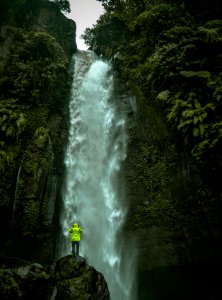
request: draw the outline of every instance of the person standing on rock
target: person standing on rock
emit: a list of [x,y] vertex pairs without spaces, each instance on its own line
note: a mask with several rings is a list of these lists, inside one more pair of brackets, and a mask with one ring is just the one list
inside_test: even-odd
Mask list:
[[75,256],[79,255],[79,245],[81,238],[81,232],[83,232],[83,229],[76,223],[74,223],[68,231],[70,234],[70,241],[72,244],[72,255]]

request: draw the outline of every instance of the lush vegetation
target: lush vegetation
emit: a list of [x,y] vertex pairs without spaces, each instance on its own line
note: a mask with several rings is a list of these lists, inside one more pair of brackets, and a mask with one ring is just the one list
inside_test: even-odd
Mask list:
[[54,0],[54,2],[58,5],[61,10],[61,11],[70,13],[71,12],[70,5],[69,1],[67,0]]
[[[128,86],[137,98],[138,112],[138,124],[137,137],[134,142],[134,158],[130,162],[133,166],[134,174],[130,189],[132,194],[136,194],[130,204],[128,223],[134,225],[135,221],[140,226],[154,225],[164,226],[170,230],[174,229],[184,237],[184,227],[189,235],[194,235],[192,224],[200,224],[197,235],[201,236],[202,227],[205,222],[204,218],[210,219],[217,233],[219,227],[221,195],[220,175],[222,170],[222,65],[222,6],[219,0],[206,0],[202,1],[180,0],[175,1],[167,0],[99,0],[106,11],[92,28],[87,28],[82,36],[89,47],[95,49],[98,54],[113,60],[123,81],[128,82]],[[164,123],[168,128],[169,137],[165,132]]]
[[48,177],[51,173],[53,162],[52,150],[48,147],[50,135],[47,122],[53,114],[63,113],[65,102],[69,89],[68,59],[63,49],[52,36],[43,32],[27,32],[20,28],[4,26],[1,29],[1,48],[3,52],[0,63],[0,172],[1,176],[0,187],[1,200],[0,204],[1,224],[8,222],[10,231],[16,225],[16,233],[26,237],[34,237],[41,226],[41,221],[47,206],[48,188]]
[[4,28],[5,35],[12,37],[15,42],[11,45],[10,54],[1,60],[0,71],[1,76],[0,83],[0,127],[1,137],[0,141],[1,169],[5,167],[5,163],[11,161],[4,150],[9,143],[13,145],[19,141],[19,137],[23,134],[27,134],[36,130],[37,126],[45,126],[44,121],[37,113],[38,119],[34,122],[33,117],[33,108],[38,113],[40,107],[45,109],[46,115],[49,110],[53,114],[55,98],[57,102],[57,109],[63,105],[63,94],[66,90],[67,86],[63,79],[67,76],[67,64],[66,57],[62,49],[51,36],[45,33],[23,33],[21,29],[17,29],[9,27]]
[[[123,1],[101,0],[106,12],[92,28],[87,28],[83,36],[87,44],[92,46],[104,24],[120,21],[125,25],[124,31],[125,37],[112,44],[112,53],[119,51],[125,58],[121,67],[121,71],[127,80],[137,84],[145,96],[148,102],[159,106],[163,112],[169,125],[174,128],[176,133],[195,158],[201,163],[208,161],[217,165],[222,163],[218,155],[220,151],[222,142],[222,74],[221,70],[222,66],[221,60],[222,50],[222,21],[220,17],[221,7],[218,1],[204,1],[201,6],[199,2],[159,0],[155,1],[141,0],[134,1],[130,0]],[[212,9],[215,19],[212,20]]]

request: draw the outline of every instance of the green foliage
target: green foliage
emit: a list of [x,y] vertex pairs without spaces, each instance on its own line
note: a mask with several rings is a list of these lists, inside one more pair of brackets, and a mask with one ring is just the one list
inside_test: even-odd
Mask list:
[[165,90],[161,92],[157,95],[157,100],[165,102],[169,99],[170,93],[170,91],[169,90]]
[[146,144],[142,144],[140,149],[143,156],[143,158],[139,164],[138,165],[139,170],[139,175],[137,179],[135,180],[142,180],[144,185],[147,190],[151,195],[153,197],[161,191],[162,192],[166,191],[168,184],[168,166],[167,157],[162,155],[161,157],[160,152],[160,151],[157,146],[149,146],[149,148]]
[[34,134],[35,141],[35,145],[36,144],[38,148],[44,148],[48,140],[49,134],[49,130],[45,128],[41,127],[40,127],[38,128],[37,128]]
[[69,1],[67,0],[54,0],[54,1],[59,7],[61,11],[69,13],[71,12],[70,5]]
[[217,43],[218,39],[219,37],[220,39],[220,33],[218,33],[222,30],[221,29],[220,27],[212,28],[208,28],[202,26],[198,27],[198,30],[200,34],[207,43]]
[[15,99],[9,99],[4,101],[4,100],[0,102],[0,128],[1,136],[11,137],[13,140],[14,138],[18,139],[19,135],[25,130],[27,124],[27,120],[24,113],[22,111],[22,107],[21,107],[17,104]]
[[65,54],[63,50],[57,42],[49,34],[42,32],[24,34],[21,30],[15,28],[5,27],[4,29],[9,36],[14,36],[15,45],[11,47],[10,55],[4,60],[0,71],[3,79],[0,83],[0,87],[5,98],[13,98],[19,103],[35,105],[45,104],[54,107],[54,102],[56,98],[61,104],[62,99],[63,86],[66,85],[64,80],[67,76],[67,62]]
[[[14,175],[16,178],[18,170],[20,161],[20,159],[19,155],[21,151],[21,147],[20,143],[12,144],[4,142],[0,142],[0,174],[1,178],[0,183],[0,196],[1,194],[0,201],[0,212],[4,212],[4,209],[8,209],[11,208],[12,199],[14,199],[14,187],[13,183]],[[1,216],[2,221],[5,216],[7,220],[8,219],[8,215],[3,213],[3,218],[1,214]]]
[[200,138],[208,138],[208,130],[210,123],[206,120],[209,114],[215,111],[215,107],[213,103],[209,103],[202,107],[197,99],[193,98],[193,96],[196,97],[195,93],[190,93],[190,97],[185,101],[178,99],[175,100],[172,108],[168,114],[167,119],[177,126],[177,129],[181,130],[184,135],[184,139],[186,143],[192,142],[193,137]]
[[209,79],[211,77],[211,73],[207,71],[181,71],[180,74],[181,75],[184,77],[189,78],[194,77],[205,78]]
[[150,222],[152,224],[156,224],[160,226],[169,227],[167,228],[172,228],[172,226],[177,226],[178,229],[180,225],[184,220],[184,218],[180,212],[176,209],[175,205],[171,199],[169,199],[161,197],[157,197],[154,202],[153,202],[149,205],[140,205],[136,208],[135,213],[135,221],[139,223],[140,225],[144,225]]
[[[151,28],[160,31],[164,30],[162,26],[166,27],[164,29],[170,28],[176,24],[178,24],[182,15],[184,10],[184,6],[178,7],[178,5],[176,4],[160,3],[157,2],[156,4],[149,4],[147,5],[147,9],[140,13],[135,19],[132,23],[132,29],[134,29],[138,26],[143,29]],[[185,18],[183,18],[184,22],[185,24]]]
[[[186,147],[199,162],[203,162],[205,157],[215,155],[220,148],[221,142],[221,118],[222,78],[221,71],[222,65],[221,61],[222,51],[222,19],[206,19],[207,13],[200,12],[205,16],[201,22],[196,18],[196,12],[186,5],[179,1],[175,2],[163,0],[140,0],[136,1],[128,0],[121,3],[113,1],[102,1],[105,9],[104,17],[93,27],[94,39],[96,39],[97,30],[101,25],[112,21],[114,17],[124,22],[126,26],[125,32],[129,38],[127,44],[123,44],[122,40],[118,41],[118,46],[125,59],[121,67],[122,76],[127,80],[135,82],[148,100],[155,105],[159,105],[169,125],[175,129],[175,134],[182,138]],[[118,9],[122,4],[125,9]],[[212,8],[209,3],[209,12]]]
[[[202,155],[207,155],[207,146],[208,152],[212,152],[212,148],[217,148],[221,142],[220,130],[218,126],[214,126],[222,119],[219,113],[221,110],[221,74],[219,70],[222,40],[221,29],[216,29],[217,34],[213,35],[201,28],[196,31],[189,30],[189,36],[185,34],[181,36],[177,34],[175,29],[166,31],[164,39],[170,35],[171,42],[167,44],[160,42],[160,46],[156,47],[156,51],[146,59],[146,61],[135,68],[130,73],[142,88],[144,90],[158,90],[156,101],[162,103],[168,121],[183,134],[184,139],[184,143],[188,145],[192,153],[199,161],[203,161]],[[205,47],[210,54],[209,58],[204,56],[207,54],[202,52]],[[213,51],[215,60],[211,60],[212,51]],[[179,31],[183,30],[180,26]],[[162,90],[160,92],[160,85]]]
[[[123,80],[129,82],[129,87],[137,97],[139,128],[138,140],[143,139],[153,144],[142,144],[135,155],[138,162],[134,184],[133,191],[138,191],[138,198],[143,197],[133,203],[132,216],[133,220],[140,225],[149,223],[172,227],[182,223],[187,225],[198,216],[191,216],[191,208],[195,207],[198,213],[203,198],[198,191],[203,191],[211,182],[214,194],[216,189],[222,191],[218,185],[221,172],[222,118],[222,27],[221,10],[210,2],[205,1],[203,6],[197,1],[180,1],[156,0],[137,0],[115,1],[103,0],[105,13],[93,28],[87,30],[87,41],[89,46],[97,45],[97,53],[106,57],[106,49],[115,43],[114,53],[120,52],[124,59],[121,64],[116,66]],[[184,166],[179,166],[181,173],[175,166],[172,157],[176,158],[175,153],[168,156],[165,146],[157,146],[152,135],[155,130],[155,126],[150,126],[152,118],[147,107],[151,107],[162,116],[163,122],[168,126],[172,141],[177,146],[178,150],[186,154],[186,162],[189,162],[189,171],[182,173]],[[123,28],[126,40],[116,34],[115,41],[110,40],[109,45],[104,44],[102,37],[110,31],[110,23],[119,21],[124,24]],[[218,184],[214,183],[209,174],[215,174]],[[208,193],[205,197],[206,203],[211,198],[212,194]],[[204,180],[205,187],[199,182],[200,178]],[[161,130],[161,138],[164,139],[164,134]],[[174,200],[174,192],[178,193]],[[213,21],[212,17],[218,18]]]
[[93,44],[95,37],[95,33],[92,27],[92,29],[91,29],[87,27],[84,32],[81,36],[81,37],[79,38],[84,39],[85,44],[89,46],[91,46]]
[[[98,54],[110,59],[106,54],[106,49],[115,43],[113,54],[119,52],[125,58],[120,64],[116,63],[116,67],[123,81],[130,82],[128,86],[137,98],[138,112],[138,136],[132,150],[139,150],[132,154],[138,162],[133,183],[129,215],[129,222],[141,226],[154,225],[166,227],[177,232],[185,230],[189,240],[196,240],[197,235],[201,236],[206,230],[206,219],[219,229],[221,217],[217,211],[221,204],[221,189],[220,184],[222,161],[221,151],[222,138],[222,22],[221,17],[222,13],[219,1],[214,5],[215,1],[204,1],[200,6],[200,1],[139,0],[131,0],[121,1],[124,8],[119,9],[119,1],[103,0],[105,12],[98,23],[88,30],[88,46],[96,45]],[[155,130],[155,126],[150,126],[152,118],[147,107],[152,107],[162,118],[162,122],[166,124],[168,128],[167,140],[171,139],[179,153],[185,154],[180,161],[176,161],[178,156],[174,151],[168,157],[165,145],[157,146],[152,135]],[[115,18],[124,23],[123,29],[126,39],[119,37],[109,26],[112,22],[118,23]],[[141,139],[151,144],[139,144],[139,149],[136,148]],[[104,44],[103,37],[107,35],[109,45]],[[161,130],[161,141],[165,136]],[[216,220],[219,215],[219,222],[215,225]],[[116,41],[111,40],[112,33]],[[198,229],[193,234],[193,227]]]
[[21,169],[22,169],[18,186],[16,201],[16,214],[15,214],[17,226],[17,231],[23,236],[30,237],[34,237],[39,228],[41,224],[41,220],[42,214],[44,214],[43,210],[45,203],[44,197],[48,187],[48,174],[50,174],[52,168],[53,158],[51,152],[42,151],[42,143],[43,143],[45,148],[45,140],[42,142],[42,136],[48,139],[48,130],[42,127],[38,127],[33,135],[33,139],[25,150],[23,155]]
[[118,11],[122,11],[121,10],[124,6],[123,1],[121,0],[96,0],[103,3],[102,4],[106,12],[111,13]]
[[182,221],[182,214],[177,210],[169,188],[171,179],[170,176],[176,172],[175,151],[174,147],[166,144],[154,144],[150,146],[146,144],[140,144],[139,152],[141,157],[137,166],[137,170],[138,174],[135,180],[135,184],[139,183],[147,190],[147,201],[145,201],[143,205],[138,205],[135,210],[134,215],[136,221],[142,226],[151,222],[152,224],[156,223],[159,225],[169,227],[177,225]]
[[15,163],[15,161],[17,158],[20,151],[20,147],[17,145],[2,145],[4,146],[0,146],[0,172],[5,172],[7,167],[7,171],[9,167],[9,166],[14,167]]
[[[14,151],[15,144],[20,144],[22,139],[23,148],[38,127],[46,127],[49,112],[49,108],[52,112],[55,108],[54,104],[56,101],[56,110],[63,106],[64,95],[67,94],[67,86],[66,82],[68,77],[66,57],[62,48],[56,43],[55,39],[43,32],[35,32],[26,33],[20,29],[9,27],[3,27],[4,36],[9,37],[13,42],[9,42],[10,47],[8,54],[1,60],[0,69],[1,80],[0,81],[0,169],[3,173],[9,165],[13,164],[18,155],[17,150],[21,151],[22,147]],[[6,147],[7,143],[10,147]]]
[[[47,123],[52,114],[60,114],[66,104],[69,93],[70,75],[68,71],[68,61],[64,50],[54,38],[45,32],[27,32],[22,28],[18,28],[2,26],[0,44],[1,51],[0,56],[0,178],[0,191],[1,197],[0,202],[1,224],[9,224],[8,229],[11,229],[13,208],[15,208],[14,219],[16,226],[16,234],[23,236],[35,237],[40,225],[43,209],[47,204],[48,176],[52,169],[53,159],[51,149],[47,148],[49,137]],[[21,17],[29,11],[33,11],[34,5],[38,5],[43,0],[8,1],[11,13],[15,16],[15,24],[25,25]],[[18,170],[21,171],[18,181]],[[21,20],[19,24],[17,18]],[[7,231],[3,234],[7,235]]]
[[40,135],[48,136],[48,129],[47,129],[43,127],[38,127],[40,128],[37,128],[34,134],[34,136],[35,138],[39,136]]
[[19,290],[19,286],[18,284],[10,273],[6,270],[0,269],[0,295],[1,299],[12,299],[17,297],[17,293]]
[[33,109],[30,109],[27,114],[28,126],[30,132],[32,133],[36,131],[38,127],[44,127],[47,125],[48,109],[47,105],[43,106],[37,107]]
[[37,177],[38,167],[38,163],[37,158],[33,152],[31,148],[28,148],[25,152],[23,158],[23,167],[25,171],[26,172],[31,175],[36,179]]
[[24,204],[23,219],[22,225],[23,223],[23,235],[26,236],[35,236],[36,232],[36,231],[39,227],[39,222],[38,216],[39,218],[39,212],[40,204],[34,200],[29,200],[27,203],[27,200]]

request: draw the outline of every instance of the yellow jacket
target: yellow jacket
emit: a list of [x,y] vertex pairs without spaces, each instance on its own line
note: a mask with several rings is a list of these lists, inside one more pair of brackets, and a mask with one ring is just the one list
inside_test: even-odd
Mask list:
[[75,223],[76,224],[73,224],[71,228],[67,231],[71,234],[70,237],[70,242],[79,241],[80,241],[81,237],[80,239],[80,233],[84,230],[80,227],[79,226],[79,225]]

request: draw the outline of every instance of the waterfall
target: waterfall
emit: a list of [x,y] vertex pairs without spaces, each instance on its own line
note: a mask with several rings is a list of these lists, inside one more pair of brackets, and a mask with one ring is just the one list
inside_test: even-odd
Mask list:
[[14,197],[14,200],[12,210],[12,227],[14,231],[15,219],[15,214],[16,206],[16,202],[18,187],[20,176],[21,168],[21,164],[20,164],[17,175],[16,182]]
[[74,72],[70,103],[70,118],[69,139],[65,158],[66,174],[65,188],[63,197],[64,201],[64,209],[61,219],[61,223],[63,234],[63,239],[60,251],[60,256],[71,254],[71,245],[69,241],[67,231],[74,222],[79,223],[83,230],[80,246],[80,255],[86,258],[88,263],[104,275],[110,291],[112,300],[136,300],[131,295],[132,281],[131,270],[124,268],[123,265],[127,265],[127,268],[131,265],[130,259],[126,264],[122,263],[123,250],[119,238],[126,212],[123,199],[120,171],[121,163],[126,158],[126,144],[125,119],[124,114],[118,111],[116,105],[119,99],[114,96],[114,80],[110,64],[99,59],[91,51],[79,51],[74,57]]
[[50,191],[46,209],[43,221],[44,226],[51,226],[53,222],[53,218],[55,210],[56,197],[58,192],[59,175],[51,175],[49,178],[49,191]]

